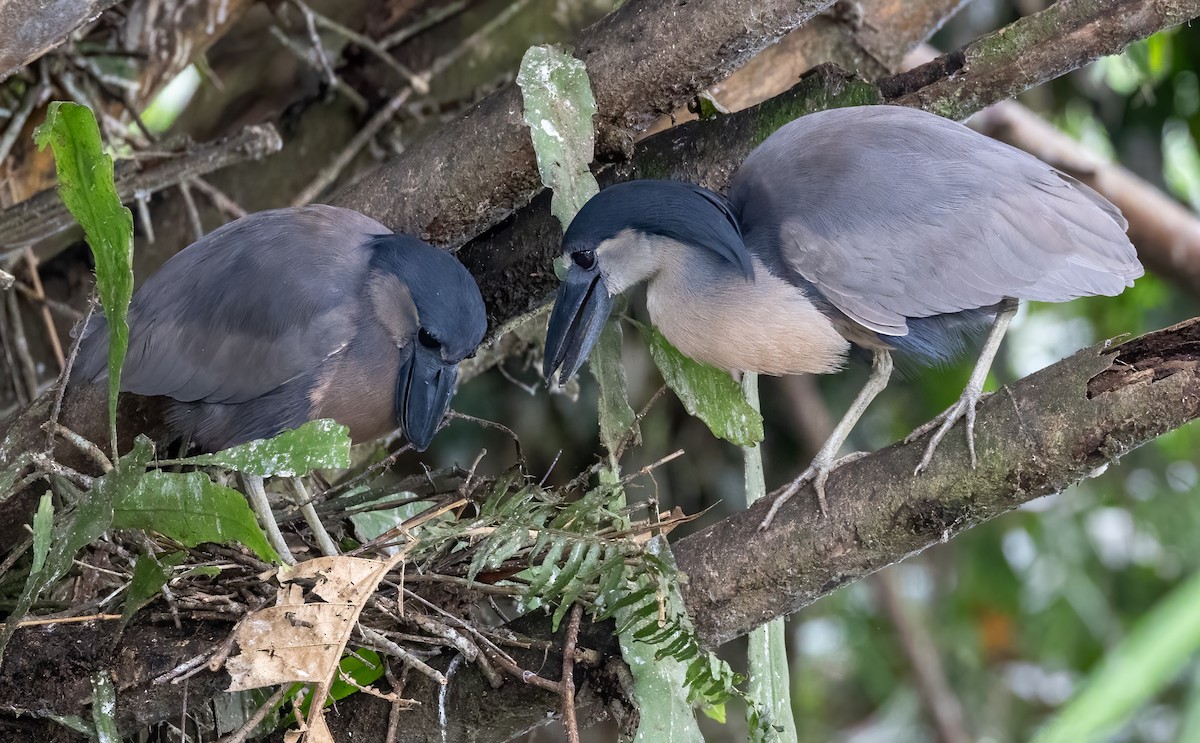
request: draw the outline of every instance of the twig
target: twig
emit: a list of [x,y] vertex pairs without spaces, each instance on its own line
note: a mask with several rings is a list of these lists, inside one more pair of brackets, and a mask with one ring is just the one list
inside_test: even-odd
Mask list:
[[[32,536],[27,537],[18,545],[13,549],[0,565],[0,577],[3,577],[7,572],[25,552],[32,546],[33,541]],[[13,492],[19,492],[25,486],[24,482],[21,486],[15,488]]]
[[525,9],[531,0],[516,0],[501,12],[457,45],[452,51],[434,60],[427,73],[428,79],[432,79],[470,52],[474,50],[501,27],[505,25]]
[[561,694],[562,688],[560,683],[545,678],[534,672],[522,668],[506,655],[501,653],[490,654],[490,659],[515,678],[520,679],[523,683],[543,689],[557,695]]
[[153,221],[150,214],[148,202],[150,197],[150,193],[144,190],[139,190],[134,193],[134,200],[138,216],[138,220],[141,224],[148,243],[152,245],[155,241],[155,235],[153,227]]
[[500,423],[451,410],[448,414],[449,418],[470,422],[484,428],[488,428],[500,431],[505,434],[514,441],[516,458],[518,462],[524,462],[524,457],[519,438],[512,429]]
[[465,505],[469,500],[463,497],[426,510],[410,518],[350,552],[347,554],[356,555],[367,550],[387,544],[397,537],[410,531],[418,526],[447,512]]
[[947,679],[933,638],[921,623],[913,620],[905,609],[897,587],[894,571],[885,570],[875,575],[872,580],[876,595],[891,620],[900,644],[909,661],[919,694],[941,743],[966,743],[973,739],[965,728],[963,710]]
[[313,180],[291,202],[291,206],[303,206],[316,200],[325,189],[334,182],[349,163],[356,157],[359,152],[399,110],[412,94],[412,88],[407,87],[389,101],[380,111],[376,113],[337,156],[334,161],[322,169]]
[[25,258],[27,269],[30,276],[30,285],[36,298],[41,304],[41,313],[51,347],[60,372],[65,368],[65,359],[61,343],[52,317],[49,308],[45,302],[46,298],[38,269],[38,262],[31,248],[25,250]]
[[218,743],[243,743],[265,718],[267,714],[280,704],[291,686],[290,684],[284,684],[269,697],[239,729],[218,740]]
[[429,75],[418,75],[397,60],[382,46],[365,35],[356,32],[312,10],[301,0],[293,0],[293,3],[299,7],[306,17],[306,22],[314,21],[319,25],[342,36],[357,45],[369,51],[404,78],[414,90],[423,96],[429,92]]
[[[639,470],[624,476],[621,481],[622,485],[628,484],[631,481],[641,476],[648,474],[659,467],[679,457],[684,455],[685,451],[681,449],[663,457],[656,461],[643,467]],[[657,513],[657,509],[653,509],[654,513]]]
[[314,507],[310,496],[302,478],[296,477],[291,480],[296,496],[296,502],[305,520],[313,534],[323,555],[333,557],[340,556],[340,551],[321,521]]
[[[18,621],[15,626],[18,628],[37,626],[86,622],[93,621],[113,621],[120,620],[123,615],[117,614],[88,614],[90,615],[68,617],[48,618],[24,620]],[[0,628],[5,627],[4,623],[0,623]]]
[[394,464],[399,457],[405,453],[412,450],[412,443],[408,442],[379,462],[369,466],[356,476],[346,481],[330,487],[319,496],[320,500],[325,500],[335,493],[352,488],[367,481],[380,472]]
[[54,421],[47,421],[41,428],[50,434],[60,436],[72,444],[81,451],[86,454],[101,467],[102,471],[106,473],[113,469],[113,463],[97,445],[79,434]]
[[391,665],[385,657],[383,662],[386,677],[394,692],[396,699],[392,704],[390,712],[387,733],[385,737],[385,743],[396,743],[401,714],[412,705],[402,698],[407,681],[408,667],[403,665],[399,679],[395,677],[391,669]]
[[430,678],[443,687],[448,683],[444,675],[381,634],[365,626],[360,623],[357,627],[363,642],[372,649],[397,658],[407,667],[415,670]]
[[303,16],[307,32],[320,68],[331,88],[336,88],[338,79],[316,27],[315,13],[299,0],[294,0],[293,4],[300,10]]
[[[311,54],[301,45],[295,41],[282,29],[277,26],[272,26],[269,31],[286,49],[299,59],[314,69],[324,74],[324,69],[320,61]],[[366,111],[369,106],[365,98],[339,77],[335,75],[332,80],[328,81],[336,90],[348,99],[353,107],[361,113]]]
[[646,404],[638,413],[623,436],[616,450],[614,457],[616,460],[620,460],[629,444],[632,443],[642,421],[649,413],[653,406],[662,396],[668,388],[664,383],[655,393]]
[[[84,335],[84,331],[92,318],[97,304],[94,295],[89,302],[87,311],[83,318],[75,325],[75,336],[63,370],[59,377],[49,423],[57,425],[59,419],[67,385]],[[56,439],[53,431],[48,431],[46,450],[48,456],[52,456],[54,451]]]
[[201,177],[197,176],[185,180],[187,184],[202,192],[219,210],[232,219],[241,218],[247,216],[249,212],[222,191]]
[[[282,139],[271,125],[249,125],[233,136],[198,146],[177,156],[148,165],[138,161],[122,160],[116,168],[116,187],[122,202],[129,202],[137,191],[153,193],[188,179],[195,178],[239,162],[258,159],[278,151],[282,146]],[[0,234],[4,235],[7,251],[0,255],[0,260],[11,259],[26,247],[72,226],[76,222],[52,187],[0,213]]]
[[91,489],[93,478],[59,463],[50,458],[47,454],[40,452],[32,455],[31,461],[34,466],[48,474],[61,476],[85,489]]
[[54,314],[73,323],[77,322],[82,315],[82,313],[70,305],[46,296],[39,296],[30,286],[16,279],[11,287],[27,299],[48,309]]
[[203,224],[188,181],[184,180],[178,184],[178,188],[183,199],[190,223],[196,238],[198,240],[204,236]]
[[288,565],[296,565],[296,560],[290,551],[275,519],[268,499],[266,495],[262,476],[242,475],[243,488],[272,548],[276,551],[283,562]]
[[37,104],[49,90],[48,80],[45,73],[45,63],[42,63],[42,79],[38,84],[27,91],[20,105],[10,118],[9,122],[0,139],[0,162],[5,161],[15,143],[24,129],[25,125]]
[[30,352],[22,321],[16,293],[10,292],[5,295],[7,304],[13,349],[19,363],[19,370],[18,379],[25,384],[23,391],[27,397],[26,402],[30,402],[37,398],[37,376],[35,363]]
[[576,603],[572,608],[566,633],[563,650],[562,674],[560,683],[561,687],[563,726],[566,732],[568,743],[580,743],[578,724],[575,707],[575,692],[574,675],[575,653],[580,627],[583,607]]
[[380,40],[377,45],[384,49],[390,49],[396,46],[439,23],[463,11],[467,6],[466,0],[457,0],[434,10],[412,25],[398,30]]

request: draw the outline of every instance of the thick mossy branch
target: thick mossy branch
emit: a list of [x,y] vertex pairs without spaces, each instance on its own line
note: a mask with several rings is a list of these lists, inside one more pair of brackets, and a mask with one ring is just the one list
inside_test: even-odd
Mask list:
[[996,101],[1009,99],[1026,90],[1107,55],[1118,54],[1134,42],[1167,27],[1186,22],[1200,14],[1200,3],[1196,0],[1162,0],[1154,3],[1143,0],[1060,0],[1043,11],[1025,17],[954,52],[945,55],[883,83],[880,87],[894,103],[917,107],[951,118],[962,119]]
[[772,617],[796,611],[833,590],[1035,498],[1057,492],[1102,470],[1133,449],[1200,416],[1200,317],[1113,347],[1105,344],[1083,350],[1054,365],[999,390],[981,403],[976,431],[978,468],[970,468],[961,422],[942,443],[929,469],[922,476],[909,476],[925,450],[925,439],[892,446],[834,471],[827,484],[828,518],[821,517],[811,489],[786,503],[767,532],[758,531],[770,499],[676,543],[674,550],[680,570],[691,578],[682,584],[685,602],[701,636],[714,647],[748,632]]
[[[597,149],[601,159],[612,158],[630,150],[633,137],[659,116],[668,113],[731,72],[758,52],[833,4],[832,0],[709,0],[681,4],[673,0],[632,0],[583,32],[574,41],[575,54],[586,63],[599,111]],[[336,199],[335,204],[360,210],[394,229],[418,235],[439,244],[459,245],[495,224],[542,189],[517,87],[511,83],[476,105],[462,117],[442,127],[436,135],[418,143]]]

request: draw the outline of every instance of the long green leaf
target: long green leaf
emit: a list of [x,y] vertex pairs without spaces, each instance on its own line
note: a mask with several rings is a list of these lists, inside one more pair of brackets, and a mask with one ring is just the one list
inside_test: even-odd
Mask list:
[[258,439],[214,453],[198,455],[179,460],[183,464],[207,465],[225,468],[263,477],[274,476],[292,477],[318,469],[344,469],[350,466],[350,439],[347,427],[327,419],[308,422],[293,430],[287,430],[269,439]]
[[96,732],[98,743],[121,743],[122,739],[118,731],[116,720],[117,695],[114,683],[108,671],[98,671],[92,675],[93,696],[92,701],[92,717]]
[[627,380],[622,357],[622,332],[619,318],[607,322],[590,356],[589,369],[598,382],[599,394],[598,415],[601,441],[611,457],[615,455],[621,441],[634,424],[636,415],[628,401]]
[[208,542],[217,543],[238,542],[252,550],[264,560],[279,563],[279,556],[268,543],[243,495],[235,490],[216,484],[201,472],[177,473],[154,471],[145,475],[134,489],[125,492],[114,502],[113,525],[118,528],[133,528],[158,532],[189,547]]
[[122,205],[114,184],[112,159],[105,153],[95,117],[87,107],[70,102],[53,102],[49,106],[45,122],[35,130],[34,137],[40,150],[50,143],[54,151],[59,194],[68,209],[82,227],[95,260],[98,292],[110,332],[108,367],[110,435],[114,457],[116,450],[116,407],[122,367],[128,343],[127,311],[133,292],[133,219],[130,210]]
[[524,118],[530,129],[542,183],[553,190],[551,210],[565,229],[578,211],[600,189],[589,169],[594,153],[594,133],[592,119],[597,110],[584,63],[549,45],[530,47],[524,55],[517,77],[524,101]]
[[[751,631],[748,641],[749,696],[760,703],[761,707],[747,705],[747,719],[752,743],[771,743],[798,739],[793,712],[785,626],[783,618],[777,618]],[[747,508],[767,494],[761,446],[743,448],[746,498]],[[756,413],[760,410],[757,374],[747,373],[743,377],[741,386],[745,401]],[[769,714],[771,725],[755,724],[764,710]]]
[[1143,704],[1175,678],[1200,647],[1200,571],[1177,587],[1139,620],[1125,639],[1109,653],[1081,690],[1066,706],[1035,738],[1035,743],[1080,743],[1103,740]]
[[48,492],[42,496],[33,521],[33,560],[31,573],[38,573],[43,569],[52,541],[53,520],[54,512],[52,493]]
[[[693,709],[688,697],[688,686],[685,682],[688,666],[671,658],[657,659],[657,646],[638,641],[634,638],[645,630],[658,631],[656,620],[651,620],[639,628],[629,615],[637,610],[626,608],[615,612],[618,626],[633,624],[628,630],[618,633],[623,658],[629,666],[634,680],[634,695],[638,705],[639,721],[634,743],[657,743],[664,741],[683,743],[701,743],[704,739],[699,729]],[[644,575],[638,577],[639,588],[633,590],[640,593],[653,586],[654,580]],[[675,595],[667,597],[668,603],[682,605],[676,589]],[[651,542],[656,543],[664,550],[668,550],[664,539],[656,537]]]
[[738,384],[727,373],[689,358],[673,347],[656,328],[638,324],[648,343],[651,354],[665,381],[681,400],[689,414],[700,418],[716,436],[741,446],[752,446],[762,441],[764,434],[762,415],[746,402]]

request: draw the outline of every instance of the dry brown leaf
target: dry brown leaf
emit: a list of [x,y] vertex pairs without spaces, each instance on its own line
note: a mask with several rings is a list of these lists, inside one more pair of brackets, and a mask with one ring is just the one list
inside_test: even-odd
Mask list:
[[[407,549],[385,561],[343,556],[323,557],[280,568],[277,574],[281,585],[275,605],[258,610],[245,617],[234,633],[240,653],[228,659],[225,666],[232,679],[229,692],[295,682],[307,682],[315,685],[308,719],[300,731],[290,731],[285,739],[291,743],[302,740],[308,743],[334,743],[323,719],[323,707],[351,632],[365,603],[394,565],[405,558]],[[321,601],[305,602],[303,586],[296,584],[300,580],[313,582],[313,594]]]

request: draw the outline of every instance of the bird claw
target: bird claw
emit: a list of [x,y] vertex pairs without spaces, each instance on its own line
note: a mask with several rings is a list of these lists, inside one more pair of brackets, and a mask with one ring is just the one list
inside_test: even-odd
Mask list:
[[914,476],[919,474],[927,468],[937,447],[948,432],[959,419],[966,419],[965,430],[971,466],[973,470],[977,464],[974,434],[977,406],[985,396],[982,392],[968,387],[954,404],[933,419],[920,426],[905,437],[904,443],[909,444],[934,430],[922,458],[914,470]]
[[781,506],[807,484],[811,482],[816,493],[821,518],[828,517],[828,508],[825,493],[825,485],[830,473],[843,465],[866,456],[868,452],[854,452],[836,460],[818,455],[806,470],[779,492],[766,516],[757,529],[762,532],[769,527]]

